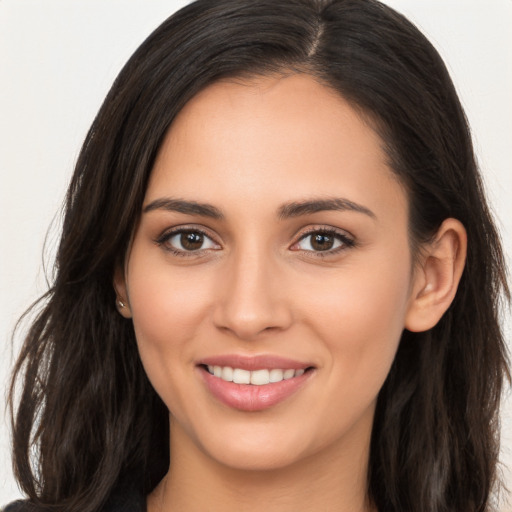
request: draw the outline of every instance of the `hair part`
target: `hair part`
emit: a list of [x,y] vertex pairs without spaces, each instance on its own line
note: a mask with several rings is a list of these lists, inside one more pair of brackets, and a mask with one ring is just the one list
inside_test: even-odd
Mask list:
[[[141,45],[117,77],[84,142],[68,192],[55,280],[28,332],[13,375],[10,399],[13,417],[14,465],[17,480],[35,505],[73,512],[97,512],[115,486],[128,482],[146,494],[160,481],[168,467],[168,412],[147,379],[138,355],[133,326],[116,312],[113,273],[126,251],[140,216],[146,187],[158,150],[173,119],[194,95],[215,81],[278,73],[306,72],[341,95],[374,126],[381,138],[393,170],[409,197],[411,245],[417,250],[434,235],[444,218],[460,219],[467,231],[469,243],[466,267],[454,303],[435,328],[423,333],[404,332],[393,366],[379,395],[371,443],[367,495],[379,510],[417,512],[489,511],[489,497],[495,483],[498,452],[498,410],[504,379],[509,378],[506,349],[498,317],[502,298],[510,298],[500,241],[487,205],[472,146],[468,124],[448,72],[436,50],[412,24],[396,12],[374,0],[198,0],[172,15]],[[19,381],[19,400],[14,399]]]

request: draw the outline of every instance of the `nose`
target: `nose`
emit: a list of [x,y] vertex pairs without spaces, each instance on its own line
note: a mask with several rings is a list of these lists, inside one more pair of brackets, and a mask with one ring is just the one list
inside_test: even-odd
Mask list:
[[219,292],[217,296],[214,312],[214,322],[217,328],[231,333],[243,340],[253,340],[263,333],[273,331],[277,332],[287,329],[292,321],[292,311],[290,305],[290,298],[279,266],[268,254],[242,253],[234,256],[219,276]]

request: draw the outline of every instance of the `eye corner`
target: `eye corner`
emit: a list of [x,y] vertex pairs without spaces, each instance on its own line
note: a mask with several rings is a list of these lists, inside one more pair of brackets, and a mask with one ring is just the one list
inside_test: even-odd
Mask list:
[[[344,230],[326,226],[314,226],[302,232],[298,236],[295,242],[288,248],[293,251],[300,251],[306,254],[316,257],[323,257],[332,256],[356,246],[356,242],[355,237]],[[308,240],[309,237],[310,241],[306,243],[306,247],[301,247],[301,243]],[[316,236],[316,241],[311,240],[312,236]]]
[[153,240],[154,244],[163,250],[175,256],[186,257],[199,257],[210,251],[217,251],[222,249],[222,245],[217,241],[215,236],[200,227],[199,226],[176,226],[165,230]]

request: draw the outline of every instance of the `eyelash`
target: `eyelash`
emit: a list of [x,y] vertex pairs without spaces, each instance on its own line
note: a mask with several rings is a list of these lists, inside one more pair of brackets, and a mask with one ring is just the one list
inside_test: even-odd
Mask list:
[[[345,233],[334,229],[314,227],[303,233],[297,241],[292,244],[292,248],[304,240],[313,235],[322,235],[331,237],[341,242],[340,246],[333,249],[328,249],[324,251],[293,249],[291,250],[301,251],[304,253],[309,253],[308,256],[321,258],[331,256],[348,249],[357,246],[355,240]],[[194,234],[199,234],[208,239],[213,243],[219,246],[207,232],[197,227],[181,227],[162,233],[154,242],[165,250],[176,256],[183,257],[193,257],[205,251],[211,250],[212,248],[192,250],[185,250],[177,249],[167,244],[174,236],[187,233]]]
[[302,234],[300,238],[292,245],[294,246],[298,245],[302,241],[313,235],[322,235],[331,237],[341,242],[340,246],[336,248],[323,251],[302,251],[309,255],[314,254],[314,257],[318,257],[322,258],[335,255],[345,250],[352,248],[356,246],[355,240],[344,232],[331,228],[326,228],[312,227]]
[[171,240],[174,236],[187,233],[194,234],[199,234],[210,240],[217,245],[218,245],[207,232],[197,227],[181,227],[165,232],[156,239],[155,242],[158,246],[162,246],[164,250],[168,251],[175,256],[184,257],[191,257],[195,256],[199,253],[209,249],[200,249],[187,251],[185,250],[177,249],[169,245],[164,245]]

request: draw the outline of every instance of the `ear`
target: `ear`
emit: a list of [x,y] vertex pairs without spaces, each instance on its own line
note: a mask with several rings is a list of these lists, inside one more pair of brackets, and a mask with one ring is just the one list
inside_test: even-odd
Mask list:
[[116,293],[116,306],[120,314],[127,319],[132,317],[128,296],[124,270],[121,265],[117,265],[114,274],[113,283],[114,289]]
[[462,223],[455,219],[449,218],[442,223],[433,241],[423,247],[418,266],[415,271],[413,288],[405,321],[405,328],[414,332],[420,332],[425,331],[435,326],[449,307],[454,298],[465,266],[467,246],[467,238],[466,231]]

